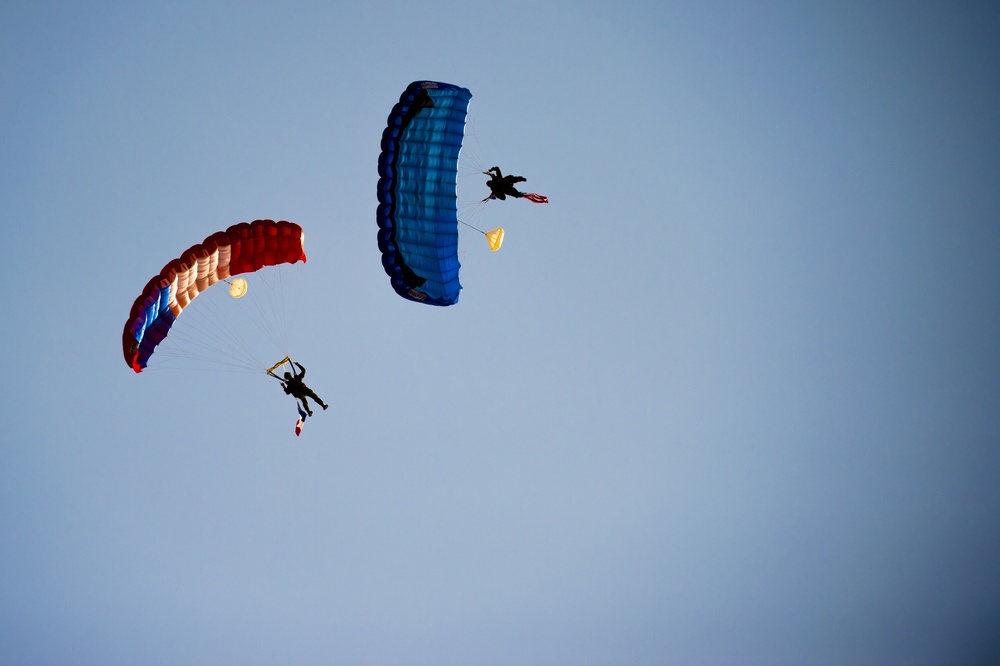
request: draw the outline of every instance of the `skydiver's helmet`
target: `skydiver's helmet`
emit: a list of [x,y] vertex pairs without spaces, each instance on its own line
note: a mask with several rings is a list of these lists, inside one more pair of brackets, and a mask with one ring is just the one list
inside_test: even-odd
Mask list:
[[290,381],[292,378],[292,376],[290,372],[286,371],[283,376],[286,381]]

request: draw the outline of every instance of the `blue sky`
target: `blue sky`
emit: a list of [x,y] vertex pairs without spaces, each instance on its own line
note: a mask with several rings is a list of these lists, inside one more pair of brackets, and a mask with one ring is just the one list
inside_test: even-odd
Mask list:
[[[0,415],[0,662],[16,664],[663,664],[991,663],[998,657],[1000,466],[1000,187],[998,15],[990,3],[372,3],[345,7],[326,3],[6,3],[0,7],[0,211],[8,257],[0,266],[0,335],[8,374]],[[332,406],[295,438],[292,402],[267,380],[210,371],[132,373],[121,359],[120,331],[138,291],[167,261],[216,230],[260,217],[302,224],[309,258],[294,313],[295,354],[308,366],[310,383]],[[450,309],[423,307],[395,296],[380,265],[375,220],[378,145],[388,112],[407,84],[421,78],[460,84],[474,93],[463,159],[522,175],[552,203],[492,202],[475,213],[477,227],[507,229],[503,249],[494,255],[475,232],[462,231],[462,300]],[[485,197],[485,179],[462,178],[459,199]]]

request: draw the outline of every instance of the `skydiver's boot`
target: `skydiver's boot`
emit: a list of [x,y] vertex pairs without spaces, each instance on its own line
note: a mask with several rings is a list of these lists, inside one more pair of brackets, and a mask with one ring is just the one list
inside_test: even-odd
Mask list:
[[328,409],[328,405],[326,403],[320,402],[320,404],[322,407],[322,408],[324,411]]

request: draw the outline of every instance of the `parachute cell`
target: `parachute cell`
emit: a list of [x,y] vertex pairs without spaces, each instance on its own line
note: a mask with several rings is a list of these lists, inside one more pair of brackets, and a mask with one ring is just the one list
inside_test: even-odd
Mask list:
[[[124,359],[137,374],[144,369],[158,344],[166,338],[175,320],[198,295],[219,281],[272,266],[306,261],[303,231],[299,225],[286,221],[258,220],[251,223],[241,223],[209,236],[202,243],[195,245],[167,264],[159,274],[151,278],[133,304],[122,335]],[[246,289],[245,281],[235,290],[242,295]],[[241,279],[232,281],[230,293],[234,295],[233,287]]]
[[377,219],[379,228],[378,240],[383,266],[395,291],[404,298],[433,305],[445,306],[457,303],[461,287],[459,280],[457,190],[458,159],[463,140],[467,110],[472,96],[469,90],[447,83],[418,81],[409,85],[393,108],[383,134],[378,165],[379,174]]

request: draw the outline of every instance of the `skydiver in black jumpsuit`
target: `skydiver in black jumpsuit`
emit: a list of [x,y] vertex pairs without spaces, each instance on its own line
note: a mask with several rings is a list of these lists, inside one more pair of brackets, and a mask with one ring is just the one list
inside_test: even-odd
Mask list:
[[491,191],[491,195],[485,198],[484,202],[492,198],[501,200],[505,200],[507,195],[517,198],[522,198],[525,194],[515,188],[514,184],[521,182],[527,182],[525,177],[511,175],[503,176],[499,167],[493,166],[485,173],[491,177],[487,184]]
[[306,369],[300,364],[296,362],[292,362],[293,365],[298,367],[301,372],[294,373],[294,375],[286,371],[282,383],[285,393],[291,395],[302,402],[309,416],[313,415],[306,398],[311,398],[325,410],[329,407],[317,396],[314,391],[304,384],[303,379],[306,373]]

